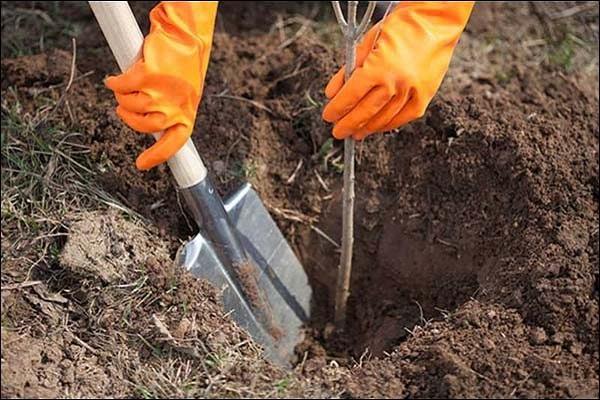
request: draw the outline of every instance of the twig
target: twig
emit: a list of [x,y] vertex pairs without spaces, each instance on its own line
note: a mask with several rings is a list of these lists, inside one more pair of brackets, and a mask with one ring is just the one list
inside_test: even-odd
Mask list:
[[310,224],[316,222],[317,218],[315,217],[310,217],[298,211],[289,209],[281,209],[273,206],[265,202],[265,204],[269,210],[282,217],[286,219],[306,224]]
[[465,368],[469,371],[471,372],[478,377],[485,380],[486,381],[491,384],[501,388],[502,386],[503,388],[503,384],[490,378],[476,371],[470,367],[466,365],[465,364]]
[[42,281],[25,281],[25,282],[6,285],[0,287],[0,290],[12,290],[24,288],[33,286],[38,285],[42,283]]
[[56,25],[55,23],[47,13],[42,10],[36,9],[27,9],[19,7],[13,10],[9,9],[2,10],[3,14],[17,14],[21,13],[39,17],[43,20],[48,24],[52,26]]
[[280,77],[274,80],[270,83],[270,86],[274,86],[278,83],[284,80],[291,78],[309,70],[311,68],[307,67],[303,68],[297,68],[301,65],[299,64],[295,69],[294,71],[290,73]]
[[301,362],[297,367],[299,372],[302,373],[304,372],[304,366],[306,362],[308,355],[308,351],[305,351]]
[[329,187],[328,186],[324,181],[320,175],[315,169],[314,171],[316,176],[319,182],[324,189],[328,192],[330,191]]
[[76,40],[75,38],[72,38],[72,56],[69,80],[65,89],[65,95],[69,90],[73,82],[76,68],[76,55],[77,51]]
[[360,368],[362,368],[363,364],[365,358],[369,356],[370,351],[368,347],[367,347],[361,355],[359,359],[358,366]]
[[230,95],[224,94],[219,94],[213,95],[210,97],[223,98],[242,101],[247,102],[255,107],[265,111],[271,114],[272,115],[274,115],[273,111],[264,105],[256,101],[239,96]]
[[[42,88],[38,89],[32,88],[35,94],[38,94],[65,86],[65,83],[61,83],[59,84],[52,85]],[[78,76],[78,77],[73,79],[72,82],[73,83],[91,75],[96,72],[93,70],[91,70],[87,72]]]
[[570,17],[587,10],[592,9],[596,7],[596,2],[592,1],[585,4],[578,5],[562,11],[550,14],[549,17],[554,20],[554,19],[558,19]]
[[335,16],[339,25],[344,28],[348,25],[342,13],[339,1],[332,1],[332,4],[334,11]]
[[303,164],[303,160],[301,158],[293,172],[288,178],[286,181],[286,184],[290,184],[294,181],[296,176]]
[[76,39],[72,37],[72,57],[69,77],[68,82],[65,89],[63,93],[56,103],[54,107],[44,116],[40,118],[41,119],[34,124],[34,128],[38,127],[41,123],[47,120],[51,115],[55,113],[65,100],[68,94],[75,77],[76,69],[76,56],[77,52]]
[[313,225],[310,225],[310,228],[329,242],[337,248],[338,248],[342,247],[334,240],[324,232],[320,229]]
[[428,323],[428,321],[424,319],[424,313],[422,307],[418,301],[414,300],[412,301],[418,306],[420,313],[420,319],[421,321],[424,325],[425,327]]
[[227,167],[229,164],[229,160],[232,152],[236,145],[241,141],[244,136],[242,135],[240,135],[232,144],[228,149],[226,154],[225,161],[225,166]]
[[300,37],[302,36],[309,26],[311,22],[311,21],[307,19],[301,26],[295,34],[290,38],[286,40],[277,47],[281,50],[285,48],[294,42]]
[[[357,32],[359,32],[359,35],[366,31],[366,29],[371,19],[375,9],[377,1],[370,1],[368,5],[367,9],[360,23],[357,28]],[[390,2],[386,11],[386,15],[393,3],[394,2]]]
[[142,336],[140,333],[136,334],[142,341],[152,352],[156,354],[159,353],[159,350],[155,347],[150,344],[147,339]]
[[516,392],[522,388],[523,384],[527,382],[531,375],[531,373],[527,373],[527,375],[522,380],[518,382],[517,386],[512,390],[508,397],[511,398],[516,394]]
[[[336,328],[341,331],[345,328],[347,304],[352,266],[354,212],[354,188],[355,176],[354,172],[355,158],[355,150],[354,141],[351,137],[344,140],[343,210],[342,233],[342,247],[340,265],[337,282],[334,321]],[[348,17],[345,21],[338,1],[333,1],[332,4],[336,18],[345,38],[346,63],[345,72],[345,81],[348,81],[355,67],[355,48],[358,40],[368,25],[375,7],[376,2],[370,2],[366,12],[358,26],[356,24],[356,14],[358,1],[348,1]]]
[[98,350],[97,350],[93,348],[88,344],[81,339],[71,331],[69,329],[70,334],[72,335],[73,339],[83,347],[89,351],[93,354],[96,355],[98,354]]
[[436,238],[437,241],[442,244],[446,246],[451,247],[455,249],[458,249],[458,247],[457,245],[450,242],[442,239],[440,238]]

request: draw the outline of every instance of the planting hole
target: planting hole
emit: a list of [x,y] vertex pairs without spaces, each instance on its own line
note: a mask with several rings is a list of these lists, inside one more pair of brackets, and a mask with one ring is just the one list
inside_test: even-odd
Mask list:
[[[391,220],[368,233],[362,228],[356,239],[347,325],[344,337],[325,338],[326,345],[333,351],[349,352],[358,357],[368,348],[373,355],[380,355],[408,337],[417,325],[426,325],[431,319],[441,320],[446,313],[454,311],[476,293],[478,287],[477,274],[480,262],[474,257],[475,251],[443,239],[433,238],[410,229],[402,222]],[[321,333],[326,332],[325,325],[332,321],[335,294],[336,272],[340,254],[319,235],[313,232],[309,235],[307,251],[303,251],[304,260],[313,288],[313,326]],[[336,217],[330,215],[331,227],[337,236],[340,227],[333,226]]]

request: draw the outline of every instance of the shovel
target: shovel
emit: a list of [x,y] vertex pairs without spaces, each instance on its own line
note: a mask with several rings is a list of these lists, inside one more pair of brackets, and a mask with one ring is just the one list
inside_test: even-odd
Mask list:
[[[200,229],[200,233],[184,245],[178,252],[176,262],[198,277],[209,281],[222,292],[222,299],[225,311],[259,343],[264,347],[267,358],[283,366],[290,367],[294,357],[294,348],[303,338],[303,325],[308,321],[310,302],[312,292],[303,268],[256,193],[247,182],[223,202],[208,177],[207,170],[190,138],[185,145],[167,162],[188,208]],[[121,70],[125,71],[136,61],[141,52],[143,41],[142,33],[127,2],[92,2],[90,6],[113,53]],[[153,135],[157,140],[161,134],[157,133]]]

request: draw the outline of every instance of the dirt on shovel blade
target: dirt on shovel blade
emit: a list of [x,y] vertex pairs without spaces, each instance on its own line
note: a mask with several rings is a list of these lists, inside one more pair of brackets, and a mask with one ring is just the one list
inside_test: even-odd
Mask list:
[[264,323],[267,331],[277,342],[284,334],[281,327],[277,325],[268,302],[261,293],[261,290],[258,285],[257,267],[253,265],[249,260],[247,262],[240,265],[234,265],[234,270],[237,276],[239,282],[252,308],[257,311],[257,315]]
[[[341,234],[342,143],[331,139],[331,128],[321,120],[326,82],[344,60],[341,37],[329,3],[301,2],[275,4],[221,2],[208,73],[193,138],[222,196],[249,180],[305,267],[314,295],[306,339],[296,350],[299,359],[293,371],[284,371],[262,359],[259,347],[222,312],[218,290],[175,267],[172,261],[180,244],[197,231],[183,209],[166,165],[144,173],[135,170],[134,159],[153,139],[128,130],[116,116],[114,99],[101,80],[118,70],[86,3],[15,2],[2,4],[2,397],[286,397],[585,398],[598,396],[599,334],[599,249],[598,4],[594,2],[477,3],[444,82],[424,117],[392,133],[371,136],[357,145],[355,243],[347,330],[343,336],[330,331]],[[155,3],[131,2],[138,19],[146,31],[148,10]],[[72,70],[72,37],[76,37],[76,64]]]

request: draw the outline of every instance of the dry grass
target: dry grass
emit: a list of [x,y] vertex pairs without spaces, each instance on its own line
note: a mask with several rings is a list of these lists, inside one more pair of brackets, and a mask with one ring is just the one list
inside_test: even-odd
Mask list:
[[34,98],[35,105],[24,107],[21,102],[23,94],[11,87],[2,93],[2,136],[1,144],[2,166],[2,193],[1,202],[2,218],[3,256],[22,254],[26,249],[36,257],[29,267],[48,265],[58,249],[57,244],[64,231],[63,221],[66,215],[76,210],[115,207],[133,215],[133,213],[94,183],[94,167],[89,164],[86,156],[89,150],[80,140],[83,134],[77,127],[70,124],[64,114],[66,110],[54,112],[60,89],[48,91]]

